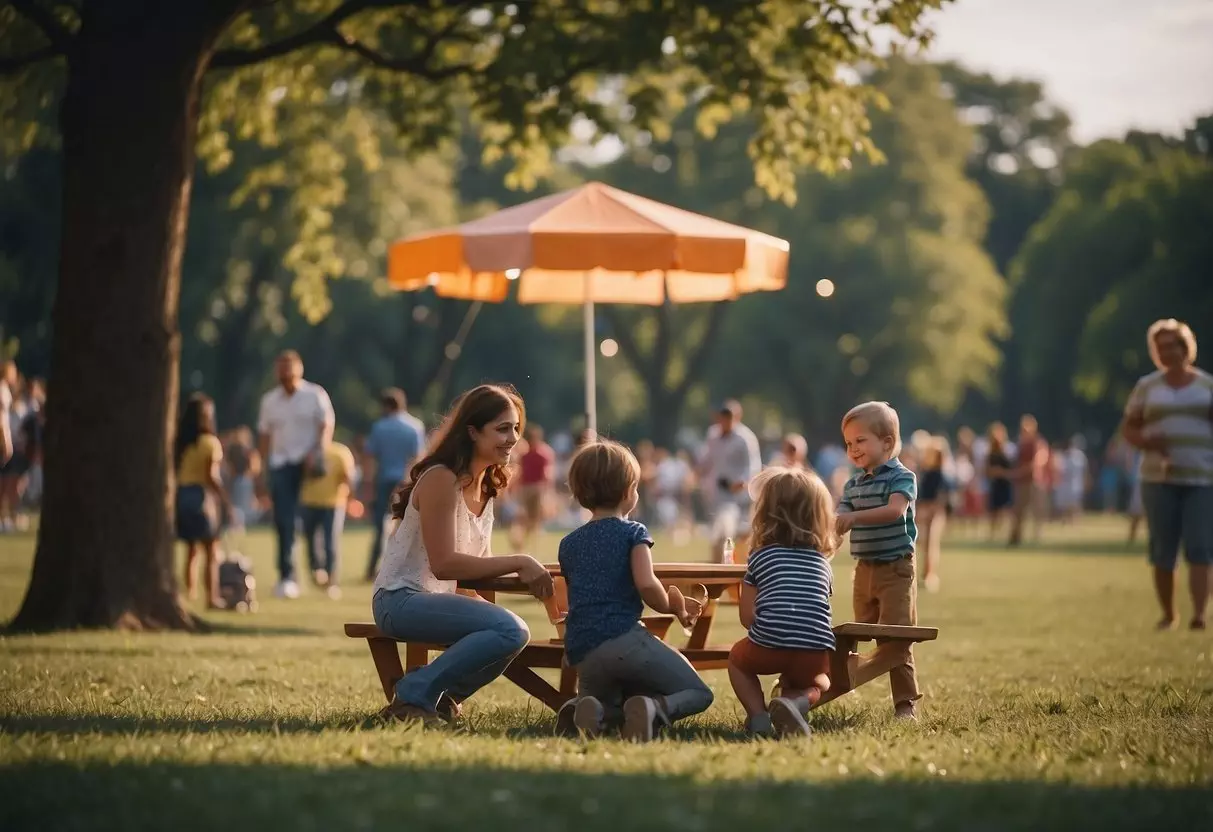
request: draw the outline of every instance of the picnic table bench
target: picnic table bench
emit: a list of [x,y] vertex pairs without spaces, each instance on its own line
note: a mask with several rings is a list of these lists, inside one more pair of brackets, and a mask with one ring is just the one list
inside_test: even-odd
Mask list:
[[[576,670],[565,662],[563,626],[567,608],[567,591],[557,565],[547,565],[554,579],[555,593],[543,602],[550,622],[557,630],[557,638],[532,640],[504,672],[504,677],[555,711],[576,693],[577,681]],[[857,648],[860,643],[877,640],[882,644],[897,645],[934,640],[938,633],[936,628],[848,623],[833,628],[837,645],[831,659],[831,688],[819,701],[819,706],[887,673],[900,663],[896,650],[877,649],[861,655]],[[746,568],[740,564],[673,564],[654,564],[656,576],[666,585],[678,585],[685,593],[697,585],[707,588],[708,601],[681,652],[697,670],[725,669],[731,645],[707,645],[707,641],[720,595],[740,582]],[[346,623],[343,630],[348,637],[366,640],[386,699],[392,701],[395,685],[407,671],[428,664],[430,652],[440,652],[450,645],[406,641],[404,661],[402,665],[398,640],[380,631],[374,623]],[[460,582],[460,590],[495,603],[497,592],[528,594],[526,586],[515,575],[487,580]],[[672,616],[648,616],[641,621],[657,638],[664,638],[674,620]],[[556,687],[536,672],[539,668],[561,671]]]

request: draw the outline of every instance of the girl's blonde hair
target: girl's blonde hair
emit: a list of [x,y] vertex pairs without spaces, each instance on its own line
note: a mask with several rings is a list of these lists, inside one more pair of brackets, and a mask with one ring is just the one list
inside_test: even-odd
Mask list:
[[751,545],[754,550],[773,545],[794,548],[806,548],[816,550],[828,558],[832,556],[838,547],[839,541],[836,531],[833,499],[827,487],[815,473],[800,468],[768,467],[761,472],[750,482],[749,491],[754,500]]
[[1157,337],[1162,334],[1174,334],[1185,345],[1186,355],[1186,361],[1190,364],[1194,363],[1197,356],[1197,342],[1191,328],[1185,323],[1173,318],[1156,320],[1149,328],[1147,332],[1147,345],[1150,358],[1157,368],[1165,369],[1159,358],[1157,343]]

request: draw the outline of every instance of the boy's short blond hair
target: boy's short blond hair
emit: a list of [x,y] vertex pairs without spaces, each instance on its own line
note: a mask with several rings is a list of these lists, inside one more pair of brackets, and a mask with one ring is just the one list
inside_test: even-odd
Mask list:
[[900,455],[902,448],[899,415],[887,402],[869,401],[851,408],[843,418],[841,426],[843,430],[850,422],[858,420],[880,439],[892,439],[893,443],[889,458],[895,458]]
[[590,510],[613,508],[622,504],[639,484],[641,471],[639,462],[629,449],[620,443],[608,440],[595,440],[587,443],[577,450],[571,461],[568,476],[568,483],[573,496],[583,508]]

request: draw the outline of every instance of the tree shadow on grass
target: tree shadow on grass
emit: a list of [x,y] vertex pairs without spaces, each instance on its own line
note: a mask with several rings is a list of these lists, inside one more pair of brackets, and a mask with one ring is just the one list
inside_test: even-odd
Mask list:
[[[354,759],[321,765],[133,763],[38,763],[10,766],[5,771],[8,796],[0,805],[0,826],[6,829],[172,830],[231,828],[315,829],[502,830],[575,830],[579,832],[648,832],[787,829],[1074,830],[1200,829],[1213,821],[1208,789],[1193,787],[1093,787],[1029,781],[966,782],[937,777],[910,780],[869,776],[811,782],[778,780],[778,770],[742,780],[653,773],[593,773],[576,771],[576,762],[553,760],[551,769],[521,771],[499,768],[480,760],[432,765],[409,762],[377,763],[373,746]],[[653,754],[670,754],[669,747],[653,746]]]

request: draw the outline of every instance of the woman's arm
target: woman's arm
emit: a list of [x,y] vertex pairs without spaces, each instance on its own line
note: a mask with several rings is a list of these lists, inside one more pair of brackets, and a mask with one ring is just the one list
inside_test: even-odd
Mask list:
[[435,577],[441,580],[475,580],[499,577],[516,572],[538,597],[550,596],[552,589],[552,580],[545,567],[533,558],[527,555],[477,557],[467,553],[456,552],[454,546],[454,517],[457,499],[461,499],[454,474],[448,469],[440,468],[431,472],[419,482],[410,498],[415,500],[420,517],[422,538],[428,554],[431,569]]
[[217,440],[213,444],[212,454],[207,473],[207,480],[206,487],[214,493],[221,502],[230,519],[232,509],[229,497],[222,483],[221,474],[221,464],[223,459],[222,446]]
[[1164,438],[1159,436],[1147,436],[1144,431],[1144,420],[1140,413],[1127,412],[1120,429],[1121,434],[1130,445],[1145,451],[1156,451],[1165,453],[1167,449],[1167,444]]

